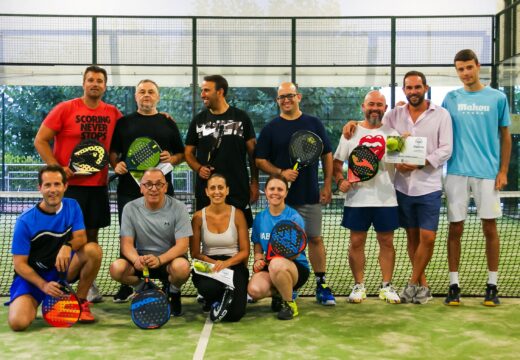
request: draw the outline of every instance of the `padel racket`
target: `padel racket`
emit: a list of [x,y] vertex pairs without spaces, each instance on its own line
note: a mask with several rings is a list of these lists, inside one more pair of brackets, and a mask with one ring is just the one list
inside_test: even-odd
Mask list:
[[[143,172],[148,169],[157,166],[160,161],[160,155],[162,151],[158,143],[154,140],[148,137],[139,137],[132,142],[127,152],[125,161],[128,172],[136,171]],[[111,181],[119,175],[115,174],[110,177],[109,181]]]
[[319,160],[323,150],[323,143],[321,138],[316,134],[307,130],[299,130],[292,135],[289,144],[289,152],[291,159],[294,164],[293,169],[297,170],[313,164]]
[[77,295],[66,279],[66,273],[60,272],[60,277],[59,282],[62,288],[61,290],[65,293],[63,296],[57,297],[46,295],[42,303],[42,314],[45,321],[50,325],[54,327],[70,327],[76,323],[79,320],[81,312],[81,307],[79,299]]
[[359,145],[353,150],[349,156],[348,161],[348,173],[347,180],[352,183],[356,182],[360,182],[367,181],[375,177],[378,171],[379,167],[379,160],[376,154],[368,147],[364,145]]
[[266,259],[269,261],[273,258],[279,256],[291,259],[294,258],[304,251],[307,245],[307,237],[305,232],[299,225],[292,221],[288,220],[282,220],[276,223],[271,232],[266,255]]
[[[292,134],[289,144],[289,154],[292,162],[294,163],[293,170],[298,170],[313,164],[317,162],[321,155],[323,150],[323,143],[321,138],[316,134],[307,130],[300,130]],[[291,185],[289,181],[289,189]]]
[[159,328],[168,322],[170,318],[170,305],[167,297],[163,292],[150,282],[148,268],[145,266],[143,270],[143,274],[145,283],[143,288],[132,300],[130,310],[131,308],[131,317],[134,323],[141,329],[152,329]]
[[214,161],[216,157],[218,150],[220,147],[222,140],[222,139],[224,132],[224,125],[220,124],[218,127],[217,137],[214,140],[214,142],[211,149],[208,153],[207,162],[207,164],[211,165]]
[[77,144],[74,148],[72,152],[69,164],[69,168],[76,174],[81,175],[90,175],[99,172],[108,165],[108,155],[105,149],[101,143],[94,139],[86,139]]

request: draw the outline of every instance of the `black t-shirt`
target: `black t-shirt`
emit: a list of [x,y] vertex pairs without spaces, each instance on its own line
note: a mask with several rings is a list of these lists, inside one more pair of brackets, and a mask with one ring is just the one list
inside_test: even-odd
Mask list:
[[[111,151],[121,154],[121,160],[125,160],[127,151],[134,140],[139,137],[148,137],[154,140],[158,143],[162,150],[166,150],[173,154],[184,152],[184,146],[177,126],[173,120],[167,118],[162,114],[157,114],[148,116],[140,114],[136,112],[120,118],[116,126],[111,144]],[[137,198],[141,196],[139,187],[129,173],[119,177],[119,182],[117,190],[118,194],[130,196]],[[168,183],[168,194],[173,195],[172,172],[165,176]]]
[[[195,116],[190,124],[185,143],[196,147],[196,158],[203,165],[208,164],[208,153],[212,153],[211,166],[215,167],[215,171],[225,176],[231,193],[227,197],[227,203],[239,208],[245,208],[249,203],[249,176],[247,168],[247,151],[246,142],[256,137],[252,122],[246,112],[230,106],[225,113],[218,115],[213,115],[206,109]],[[197,176],[196,189],[197,209],[201,209],[209,203],[204,190],[207,181]],[[220,135],[221,141],[220,146],[213,152],[211,152]]]

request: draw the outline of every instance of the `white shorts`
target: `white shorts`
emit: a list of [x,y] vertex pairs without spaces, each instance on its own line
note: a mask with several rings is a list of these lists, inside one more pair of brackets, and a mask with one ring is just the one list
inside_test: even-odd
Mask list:
[[470,197],[470,193],[472,194],[477,208],[477,217],[481,219],[495,219],[501,217],[502,215],[499,193],[495,188],[495,180],[455,175],[447,175],[444,182],[444,190],[447,198],[448,206],[448,222],[458,222],[466,219]]

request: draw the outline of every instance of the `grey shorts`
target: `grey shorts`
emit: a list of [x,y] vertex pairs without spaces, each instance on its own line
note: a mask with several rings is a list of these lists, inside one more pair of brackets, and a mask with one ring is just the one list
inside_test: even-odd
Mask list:
[[322,205],[319,203],[315,204],[307,204],[303,205],[291,206],[301,215],[304,220],[305,226],[305,230],[308,237],[317,237],[321,236],[322,232]]

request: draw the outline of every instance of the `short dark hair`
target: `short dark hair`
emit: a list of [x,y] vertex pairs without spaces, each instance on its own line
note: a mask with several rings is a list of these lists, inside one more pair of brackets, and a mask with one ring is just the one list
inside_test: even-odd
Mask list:
[[95,65],[91,65],[86,68],[83,75],[83,82],[85,82],[86,78],[86,76],[88,72],[101,73],[104,75],[105,83],[106,85],[108,78],[107,71],[99,66]]
[[227,94],[228,90],[228,83],[226,79],[221,75],[208,75],[203,78],[204,81],[214,82],[215,84],[215,88],[217,91],[221,89],[223,89],[223,94],[224,98]]
[[55,164],[53,165],[46,165],[41,168],[38,172],[38,183],[40,187],[43,183],[43,181],[42,177],[44,173],[49,172],[57,172],[61,174],[62,178],[62,183],[65,185],[67,182],[67,176],[65,171],[62,166]]
[[460,50],[455,56],[454,61],[455,64],[458,61],[468,61],[475,60],[476,65],[480,64],[477,56],[473,50],[469,49],[462,49],[464,50]]
[[288,186],[289,185],[287,179],[280,174],[274,174],[269,176],[265,184],[265,188],[267,188],[268,183],[273,180],[278,180],[282,181],[285,185],[287,190],[289,189]]
[[427,84],[427,81],[425,76],[422,72],[413,70],[411,71],[409,71],[404,75],[403,80],[403,88],[405,85],[405,81],[408,77],[413,76],[419,76],[421,79],[424,86],[428,85]]

